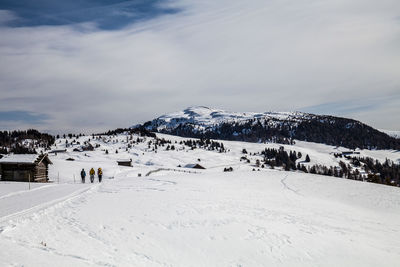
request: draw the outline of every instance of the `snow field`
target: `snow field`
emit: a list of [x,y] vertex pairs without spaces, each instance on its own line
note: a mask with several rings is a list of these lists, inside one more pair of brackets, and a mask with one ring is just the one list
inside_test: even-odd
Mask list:
[[[254,161],[261,157],[247,155],[251,160],[251,164],[240,162],[243,147],[250,153],[260,152],[266,147],[279,148],[280,144],[262,144],[222,141],[229,152],[219,153],[213,151],[180,149],[179,141],[184,138],[162,135],[157,135],[173,141],[178,151],[167,151],[161,146],[157,152],[149,151],[146,143],[135,144],[129,151],[125,150],[126,135],[118,135],[118,142],[90,141],[101,146],[94,151],[74,152],[70,146],[67,152],[49,156],[54,164],[50,169],[51,184],[33,184],[33,190],[27,191],[24,183],[0,183],[0,248],[1,265],[12,266],[152,266],[396,266],[400,256],[400,193],[398,188],[331,177],[268,169],[252,172]],[[297,141],[295,146],[284,145],[285,150],[295,150],[311,157],[311,164],[337,165],[333,152],[347,149]],[[80,184],[79,172],[83,168],[88,172],[91,167],[95,168],[102,167],[104,172],[103,183]],[[387,157],[393,159],[399,158],[399,151],[360,151],[361,155],[370,153],[383,160]],[[198,162],[207,170],[194,170],[176,167]],[[133,167],[117,166],[116,159],[133,159]],[[197,172],[192,174],[163,170],[145,175],[157,169],[176,169]],[[222,173],[223,168],[232,166],[235,170],[230,173]],[[66,140],[58,140],[57,149],[63,148]],[[76,161],[65,161],[71,157]],[[82,137],[81,142],[90,137]]]
[[396,212],[400,207],[400,192],[395,188],[334,178],[269,170],[255,173],[244,172],[212,174],[170,174],[153,177],[137,177],[129,172],[121,172],[115,180],[108,180],[75,198],[29,216],[3,229],[1,244],[8,250],[0,252],[1,257],[8,265],[13,263],[8,251],[19,251],[18,263],[36,266],[56,261],[59,266],[84,266],[88,265],[109,266],[249,266],[336,266],[340,265],[363,266],[394,266],[400,257],[400,216]]

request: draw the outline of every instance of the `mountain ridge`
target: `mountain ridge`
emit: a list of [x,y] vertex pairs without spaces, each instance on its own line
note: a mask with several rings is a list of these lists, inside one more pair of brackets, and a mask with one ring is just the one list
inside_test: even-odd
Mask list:
[[289,112],[280,112],[272,111],[260,113],[254,112],[228,112],[223,110],[210,108],[203,106],[192,106],[181,111],[163,115],[140,126],[150,131],[171,134],[184,137],[207,138],[226,140],[257,142],[291,143],[295,139],[299,140],[347,147],[353,149],[357,148],[368,149],[400,149],[400,140],[392,137],[357,120],[327,115],[319,115],[297,111]]

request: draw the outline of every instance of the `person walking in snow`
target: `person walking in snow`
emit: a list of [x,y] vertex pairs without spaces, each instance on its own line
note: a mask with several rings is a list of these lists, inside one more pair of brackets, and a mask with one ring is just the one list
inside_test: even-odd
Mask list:
[[101,183],[102,179],[102,174],[103,176],[102,169],[100,168],[98,168],[98,175],[99,183]]
[[90,175],[90,180],[92,184],[94,181],[95,170],[92,168],[91,168],[89,173]]
[[81,174],[82,183],[86,183],[85,182],[86,173],[84,169],[82,169],[80,174]]

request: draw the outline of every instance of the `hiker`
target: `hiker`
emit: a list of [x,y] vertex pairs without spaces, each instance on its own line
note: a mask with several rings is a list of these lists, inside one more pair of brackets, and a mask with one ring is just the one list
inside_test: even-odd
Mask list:
[[99,183],[101,183],[102,179],[102,174],[103,176],[102,169],[100,168],[98,168],[98,175]]
[[95,170],[92,168],[91,168],[89,173],[90,175],[90,180],[92,184],[94,181]]
[[80,174],[81,174],[82,183],[86,183],[85,182],[86,173],[84,169],[83,168]]

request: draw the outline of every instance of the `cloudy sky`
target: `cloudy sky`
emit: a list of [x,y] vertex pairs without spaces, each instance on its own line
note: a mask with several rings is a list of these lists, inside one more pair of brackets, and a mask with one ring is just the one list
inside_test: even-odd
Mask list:
[[43,0],[0,0],[0,130],[32,127],[50,132],[94,132],[141,123],[168,112],[178,111],[192,105],[201,105],[234,111],[302,111],[355,118],[379,129],[400,130],[400,1],[396,0],[221,0],[73,0],[65,1]]

